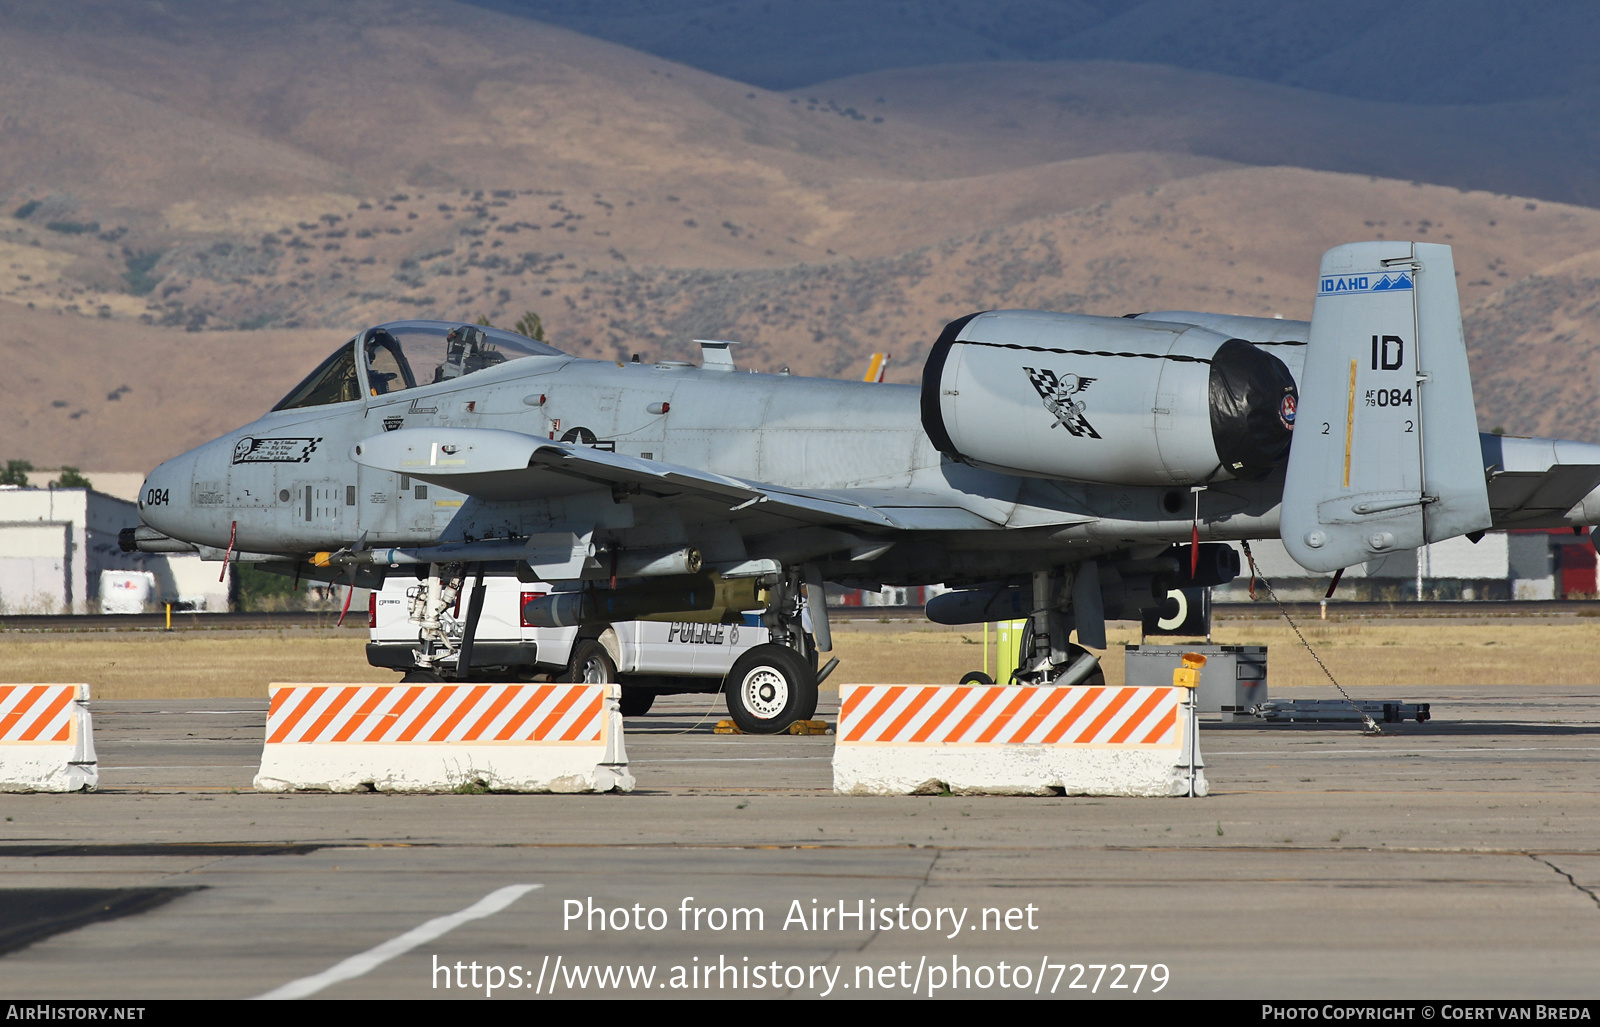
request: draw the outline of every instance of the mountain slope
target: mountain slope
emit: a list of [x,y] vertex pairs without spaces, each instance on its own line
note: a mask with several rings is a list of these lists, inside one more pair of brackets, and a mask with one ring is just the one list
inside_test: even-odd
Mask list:
[[1181,153],[1255,165],[1287,165],[1400,179],[1600,206],[1600,87],[1549,97],[1495,104],[1447,106],[1357,99],[1239,78],[1154,65],[1063,61],[1047,63],[1000,62],[893,70],[817,84],[795,95],[829,109],[856,107],[897,126],[908,123],[945,132],[998,167],[1130,151]]
[[1600,35],[1600,9],[1585,0],[1414,0],[1404,5],[1375,0],[1132,0],[914,0],[875,5],[841,0],[616,0],[599,6],[585,0],[473,0],[482,6],[560,25],[740,81],[777,89],[796,89],[837,77],[896,68],[987,60],[1109,60],[1165,65],[1370,99],[1451,104],[1534,98],[1600,86],[1600,67],[1592,58],[1592,41]]
[[[859,77],[785,97],[552,27],[447,0],[357,0],[349,5],[83,1],[70,5],[0,5],[0,340],[15,372],[0,379],[0,457],[140,470],[264,410],[337,344],[366,324],[417,316],[511,324],[526,310],[541,313],[556,343],[583,356],[693,357],[693,337],[741,338],[745,366],[855,376],[873,350],[894,353],[890,378],[910,382],[943,322],[976,309],[1027,306],[1110,314],[1172,308],[1305,316],[1320,252],[1347,239],[1416,237],[1455,245],[1485,426],[1600,434],[1575,382],[1592,382],[1587,331],[1600,211],[1453,187],[1478,177],[1545,182],[1550,190],[1589,188],[1581,155],[1597,118],[1555,132],[1551,119],[1587,109],[1578,95],[1497,109],[1380,104],[1178,69],[1078,62],[948,66]],[[1482,140],[1523,116],[1526,148],[1504,153]],[[1380,165],[1403,177],[1444,176],[1445,187],[1371,176]],[[1362,175],[1284,166],[1289,163],[1360,168]]]
[[[1191,177],[1106,202],[962,235],[892,255],[753,269],[624,267],[606,270],[550,264],[486,270],[481,249],[439,254],[405,271],[417,284],[392,283],[401,295],[432,297],[431,304],[349,300],[342,282],[322,282],[337,263],[322,263],[306,289],[287,290],[271,275],[242,286],[219,268],[215,278],[197,279],[167,302],[189,299],[191,314],[236,303],[241,312],[294,291],[304,313],[366,310],[374,321],[414,315],[470,320],[494,308],[502,325],[527,308],[540,311],[555,343],[575,353],[620,359],[698,358],[690,339],[708,336],[743,340],[735,355],[743,367],[854,377],[873,350],[892,352],[891,380],[918,381],[923,356],[945,321],[980,308],[1033,307],[1115,315],[1149,309],[1187,309],[1308,317],[1319,255],[1330,240],[1382,237],[1447,242],[1455,248],[1483,425],[1600,440],[1600,421],[1592,411],[1595,293],[1600,275],[1600,212],[1483,194],[1293,169],[1242,168]],[[0,438],[29,440],[23,455],[37,463],[146,467],[266,409],[349,334],[332,320],[297,331],[183,331],[14,307],[0,323],[0,348],[18,373],[6,383]],[[1304,210],[1307,195],[1320,198],[1315,211]]]

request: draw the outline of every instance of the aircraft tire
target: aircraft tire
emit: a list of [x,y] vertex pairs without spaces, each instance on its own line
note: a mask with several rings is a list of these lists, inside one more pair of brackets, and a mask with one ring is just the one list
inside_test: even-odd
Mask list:
[[442,682],[443,678],[435,671],[419,669],[412,669],[404,672],[401,679],[402,684],[437,684]]
[[752,648],[736,661],[724,681],[724,692],[730,717],[742,732],[749,734],[774,734],[784,732],[794,721],[809,719],[814,715],[818,699],[816,676],[802,656],[785,646],[767,643]]
[[959,682],[962,685],[991,685],[995,683],[992,677],[981,671],[971,671],[962,676]]
[[[1102,687],[1106,685],[1104,670],[1102,665],[1097,665],[1094,671],[1086,678],[1077,684],[1087,686]],[[1074,643],[1069,643],[1067,649],[1069,653],[1067,663],[1063,666],[1069,666],[1082,655],[1089,651],[1085,648]]]
[[653,690],[635,687],[622,686],[619,706],[621,714],[625,717],[636,717],[646,715],[652,707],[657,695]]
[[573,649],[571,659],[563,676],[563,681],[582,683],[612,683],[617,681],[617,670],[614,662],[600,641],[590,639],[577,642]]

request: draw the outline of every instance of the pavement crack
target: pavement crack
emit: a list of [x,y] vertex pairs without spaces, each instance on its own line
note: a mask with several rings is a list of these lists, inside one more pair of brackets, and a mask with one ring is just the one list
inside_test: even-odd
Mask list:
[[[941,849],[934,849],[933,857],[928,863],[920,879],[913,888],[908,901],[914,904],[924,889],[930,885],[930,880],[934,869],[943,853]],[[858,954],[866,951],[879,937],[881,932],[877,926],[878,910],[874,899],[873,911],[870,915],[873,926],[866,939],[853,950]],[[884,907],[888,909],[896,907]]]
[[913,893],[912,897],[913,901],[919,896],[922,890],[930,885],[931,877],[943,853],[943,850],[935,848],[933,858],[928,864],[921,881]]
[[1565,878],[1572,887],[1584,894],[1600,909],[1600,896],[1595,891],[1580,884],[1574,879],[1572,875],[1561,868],[1551,861],[1533,853],[1528,853],[1529,858],[1548,867],[1557,874]]

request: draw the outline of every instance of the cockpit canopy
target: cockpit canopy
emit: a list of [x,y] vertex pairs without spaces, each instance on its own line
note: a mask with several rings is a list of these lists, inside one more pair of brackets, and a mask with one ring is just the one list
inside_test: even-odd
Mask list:
[[506,330],[480,325],[438,321],[398,321],[371,328],[337,350],[272,409],[280,411],[356,400],[365,395],[376,397],[459,378],[508,361],[531,356],[562,355],[556,348]]

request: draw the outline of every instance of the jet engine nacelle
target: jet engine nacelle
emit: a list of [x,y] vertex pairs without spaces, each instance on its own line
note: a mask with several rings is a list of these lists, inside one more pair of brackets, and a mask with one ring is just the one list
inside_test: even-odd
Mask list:
[[990,311],[948,324],[926,361],[922,389],[922,423],[931,440],[949,458],[1009,473],[1131,486],[1190,485],[1230,478],[1256,479],[1265,476],[1287,457],[1298,397],[1293,377],[1280,359],[1250,343],[1190,325],[1031,311]]

